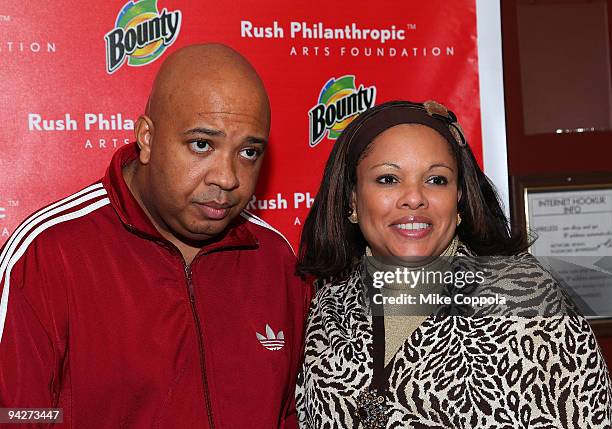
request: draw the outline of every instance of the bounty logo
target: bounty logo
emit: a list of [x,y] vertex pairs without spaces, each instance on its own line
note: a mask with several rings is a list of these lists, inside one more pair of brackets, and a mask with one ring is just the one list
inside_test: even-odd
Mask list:
[[365,87],[361,85],[355,88],[355,75],[346,75],[337,79],[332,77],[323,87],[319,95],[318,104],[309,110],[309,146],[314,147],[324,138],[327,132],[327,139],[336,140],[340,134],[358,115],[374,105],[376,94],[376,86]]
[[126,61],[129,66],[141,66],[151,63],[161,56],[166,49],[175,41],[180,29],[181,19],[181,14],[179,10],[168,12],[165,8],[159,13],[157,6],[157,0],[142,0],[138,1],[130,0],[123,7],[117,16],[115,28],[105,35],[106,47],[106,59],[107,73],[112,74],[122,66]]

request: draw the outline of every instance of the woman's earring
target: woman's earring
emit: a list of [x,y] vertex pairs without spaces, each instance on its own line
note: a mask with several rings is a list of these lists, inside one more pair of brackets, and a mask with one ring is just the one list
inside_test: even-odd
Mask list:
[[457,227],[461,224],[462,220],[460,215],[461,214],[457,213],[457,221],[456,225]]
[[348,217],[349,221],[354,224],[357,224],[358,222],[357,212],[356,209],[352,209],[351,212],[351,213]]

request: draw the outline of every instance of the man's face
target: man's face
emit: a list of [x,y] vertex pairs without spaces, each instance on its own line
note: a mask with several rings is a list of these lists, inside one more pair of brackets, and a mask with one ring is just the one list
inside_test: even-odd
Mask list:
[[260,95],[246,94],[235,88],[210,85],[191,87],[169,95],[166,109],[152,121],[148,182],[148,195],[141,196],[158,227],[182,239],[197,241],[207,240],[222,232],[247,204],[255,188],[269,132],[269,119],[266,102]]

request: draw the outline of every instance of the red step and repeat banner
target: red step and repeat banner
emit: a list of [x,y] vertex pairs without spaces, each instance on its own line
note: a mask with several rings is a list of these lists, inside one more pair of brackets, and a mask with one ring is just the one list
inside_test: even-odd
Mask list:
[[273,0],[265,1],[152,0],[106,1],[93,4],[66,0],[36,1],[1,3],[0,12],[0,246],[27,215],[38,208],[86,186],[102,176],[114,150],[133,141],[133,123],[143,111],[153,79],[163,59],[174,50],[191,43],[222,42],[244,54],[258,70],[268,89],[272,106],[271,142],[258,188],[248,207],[283,233],[296,248],[302,224],[318,188],[324,163],[338,134],[364,109],[388,100],[401,99],[420,101],[435,99],[449,106],[459,116],[476,156],[482,164],[482,153],[476,33],[476,0],[421,0],[331,2],[319,0],[297,1]]

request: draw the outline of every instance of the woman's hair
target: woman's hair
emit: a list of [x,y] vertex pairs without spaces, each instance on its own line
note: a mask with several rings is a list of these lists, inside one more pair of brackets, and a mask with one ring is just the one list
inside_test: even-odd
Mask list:
[[302,275],[311,274],[321,278],[344,276],[365,252],[366,243],[358,224],[351,223],[348,218],[351,213],[351,195],[357,180],[357,164],[367,153],[372,140],[385,130],[399,124],[423,124],[438,131],[448,142],[458,167],[458,189],[462,194],[457,206],[463,222],[457,227],[458,238],[476,255],[513,255],[525,250],[529,244],[526,236],[521,231],[511,235],[508,220],[502,210],[497,193],[489,180],[480,168],[466,140],[454,114],[436,102],[415,103],[404,101],[392,101],[373,107],[353,120],[341,134],[333,148],[325,167],[319,190],[303,227],[298,258],[297,272]]

